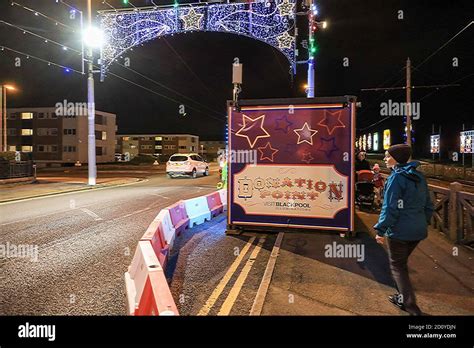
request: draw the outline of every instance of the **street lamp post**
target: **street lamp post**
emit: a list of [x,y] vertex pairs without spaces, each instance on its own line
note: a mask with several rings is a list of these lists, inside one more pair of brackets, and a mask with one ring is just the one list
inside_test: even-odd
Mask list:
[[12,90],[12,91],[16,90],[16,88],[12,86],[8,85],[1,85],[0,98],[0,116],[1,114],[0,121],[1,131],[0,131],[2,138],[1,145],[0,143],[1,148],[0,151],[4,152],[8,150],[7,135],[7,90]]
[[318,22],[315,18],[318,14],[314,0],[310,0],[305,4],[310,7],[308,13],[308,19],[309,29],[308,36],[309,40],[308,55],[308,59],[307,63],[308,67],[307,74],[307,85],[305,86],[305,90],[308,98],[313,98],[315,95],[315,71],[314,71],[316,48],[314,33],[317,28],[327,29],[327,21]]
[[96,165],[96,150],[95,127],[95,104],[94,81],[93,48],[101,48],[103,43],[103,34],[99,29],[92,27],[92,5],[91,0],[87,0],[88,20],[88,27],[83,33],[83,42],[87,48],[87,57],[88,77],[87,81],[88,91],[88,184],[92,186],[96,185],[97,170]]
[[[88,90],[88,184],[92,186],[96,185],[96,179],[97,175],[96,168],[96,150],[95,127],[95,99],[94,88],[93,65],[93,53],[92,46],[88,45],[87,49],[88,71],[88,78],[87,82]],[[91,0],[88,0],[87,11],[88,9],[88,27],[91,28],[92,26],[92,7]]]

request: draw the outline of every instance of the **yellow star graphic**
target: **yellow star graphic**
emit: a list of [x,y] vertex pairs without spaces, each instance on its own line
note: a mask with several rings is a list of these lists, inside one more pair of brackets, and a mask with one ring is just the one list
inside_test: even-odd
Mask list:
[[[274,161],[273,156],[280,150],[272,148],[270,142],[267,142],[266,146],[264,147],[259,147],[258,149],[261,154],[260,159],[260,160],[264,160],[267,159],[272,162]],[[269,153],[270,151],[271,153],[271,154]]]
[[200,23],[204,15],[202,14],[197,13],[194,8],[191,8],[186,15],[184,15],[180,16],[180,19],[184,21],[185,30],[199,30],[200,28]]
[[[306,121],[303,127],[299,129],[295,129],[294,132],[298,135],[298,139],[297,144],[302,144],[300,143],[306,142],[311,145],[313,145],[312,137],[319,131],[311,129],[308,125]],[[301,138],[305,138],[302,141]]]
[[289,0],[283,0],[281,4],[277,6],[279,10],[280,16],[287,16],[292,15],[295,4],[294,3],[290,3]]
[[[254,119],[251,118],[243,114],[243,124],[242,128],[238,130],[235,134],[237,136],[246,137],[248,141],[251,148],[253,148],[256,142],[260,138],[265,138],[270,136],[263,126],[265,118],[264,114]],[[257,123],[259,128],[260,134],[255,136],[255,134],[251,135],[255,139],[251,140],[249,136],[243,133],[255,132]]]
[[277,37],[278,45],[280,49],[286,48],[291,49],[294,41],[294,37],[289,34],[285,31],[283,34]]

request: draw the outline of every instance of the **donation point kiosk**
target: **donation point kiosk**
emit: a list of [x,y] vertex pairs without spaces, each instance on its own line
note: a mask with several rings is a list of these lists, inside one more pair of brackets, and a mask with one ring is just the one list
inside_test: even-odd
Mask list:
[[227,159],[228,167],[228,218],[227,233],[237,233],[243,230],[275,231],[292,229],[333,231],[350,235],[354,235],[354,159],[356,98],[352,96],[336,97],[248,100],[240,100],[236,106],[228,102],[228,122],[229,138]]

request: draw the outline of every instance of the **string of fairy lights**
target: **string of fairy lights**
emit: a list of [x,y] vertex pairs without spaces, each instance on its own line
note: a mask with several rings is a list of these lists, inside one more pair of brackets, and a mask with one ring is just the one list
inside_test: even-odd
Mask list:
[[20,31],[24,34],[28,34],[37,38],[44,41],[46,43],[50,43],[54,45],[59,46],[64,51],[70,51],[80,54],[78,55],[82,55],[82,52],[69,46],[63,44],[33,32],[3,20],[0,20],[0,23]]
[[[221,122],[225,122],[225,117],[222,113],[211,108],[161,83],[131,68],[119,63],[114,62],[119,66],[151,82],[176,94],[177,95],[205,108],[221,117],[215,117],[191,105],[187,105],[188,108],[205,114]],[[46,64],[51,67],[56,67],[61,69],[66,73],[73,73],[85,75],[85,72],[71,67],[18,50],[12,48],[5,45],[0,45],[0,53],[6,52],[10,52],[23,57],[34,60],[38,62]],[[61,47],[62,51],[73,52],[82,55],[82,52],[78,50],[51,39],[44,36],[0,19],[0,24],[4,25],[32,36],[42,41],[46,44],[52,44]],[[111,73],[109,74],[116,78],[152,93],[166,99],[181,105],[180,101],[153,90],[117,74]],[[31,8],[26,7],[16,2],[11,6],[18,6],[39,17],[45,18],[57,25],[61,22],[54,19]],[[56,3],[60,3],[68,7],[70,11],[80,11],[62,0],[57,0]],[[74,28],[61,23],[62,26],[72,29]],[[97,69],[101,69],[98,65],[93,67]]]
[[29,12],[34,14],[36,16],[41,17],[49,21],[54,23],[55,25],[60,27],[65,28],[74,32],[76,32],[76,29],[66,24],[62,23],[62,22],[43,13],[23,5],[17,2],[13,1],[12,3],[11,1],[11,6],[17,6]]

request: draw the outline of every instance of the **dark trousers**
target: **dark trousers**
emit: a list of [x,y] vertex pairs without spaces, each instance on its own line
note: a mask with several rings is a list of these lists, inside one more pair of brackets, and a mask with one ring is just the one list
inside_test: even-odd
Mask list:
[[419,243],[419,241],[405,241],[391,238],[387,238],[389,260],[392,276],[396,284],[398,291],[402,296],[401,301],[405,307],[406,311],[411,314],[420,315],[422,310],[417,306],[415,294],[409,278],[407,262],[410,255]]

